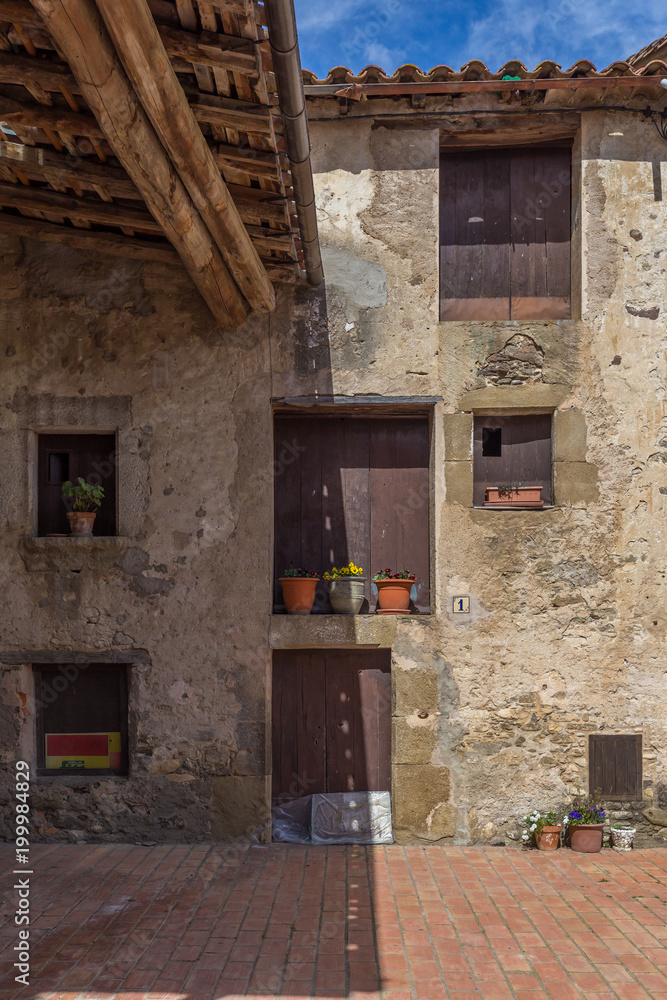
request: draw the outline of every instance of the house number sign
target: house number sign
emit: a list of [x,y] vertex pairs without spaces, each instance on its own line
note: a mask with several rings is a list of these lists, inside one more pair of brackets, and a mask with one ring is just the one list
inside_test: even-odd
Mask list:
[[453,598],[453,614],[470,614],[470,596],[458,596]]

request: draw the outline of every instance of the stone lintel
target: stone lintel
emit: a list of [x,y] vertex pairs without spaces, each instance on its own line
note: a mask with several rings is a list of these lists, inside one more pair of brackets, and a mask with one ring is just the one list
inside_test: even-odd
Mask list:
[[271,649],[344,647],[357,648],[391,648],[395,641],[397,622],[393,616],[364,615],[357,616],[337,615],[275,615],[271,617],[270,632],[270,645]]
[[567,399],[571,392],[569,385],[533,383],[519,386],[493,386],[465,392],[458,401],[458,409],[465,412],[473,411],[481,413],[512,412],[523,410],[535,412],[544,412],[553,411]]
[[151,664],[151,658],[149,652],[144,649],[132,649],[130,650],[112,650],[89,652],[62,650],[29,650],[0,652],[0,665],[10,667],[19,667],[25,664],[47,665],[52,664],[105,664],[109,663],[126,664]]

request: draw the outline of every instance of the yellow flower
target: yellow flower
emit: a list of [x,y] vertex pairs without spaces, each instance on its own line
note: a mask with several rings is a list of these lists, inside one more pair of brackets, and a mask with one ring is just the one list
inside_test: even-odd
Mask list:
[[323,579],[328,580],[332,579],[331,578],[329,573],[327,572],[326,571],[323,575]]

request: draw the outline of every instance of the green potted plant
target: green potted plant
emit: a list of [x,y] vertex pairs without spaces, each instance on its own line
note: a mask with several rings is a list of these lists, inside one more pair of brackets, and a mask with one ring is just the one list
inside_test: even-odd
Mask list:
[[541,495],[543,486],[526,486],[520,481],[487,486],[484,506],[520,506],[543,507],[544,503]]
[[94,521],[96,517],[96,508],[99,508],[104,497],[104,487],[87,483],[82,477],[78,477],[76,483],[69,481],[63,483],[62,490],[63,496],[69,499],[73,499],[72,508],[67,514],[71,535],[91,536],[93,532]]
[[610,833],[611,845],[615,850],[622,851],[632,851],[634,838],[637,829],[628,823],[616,823],[612,825]]
[[319,581],[318,573],[314,569],[308,570],[300,567],[296,569],[291,562],[289,567],[285,570],[283,575],[279,580],[282,586],[284,602],[288,615],[310,615],[315,597],[316,586]]
[[415,580],[415,575],[406,570],[402,570],[392,573],[391,568],[385,568],[374,575],[373,580],[378,592],[378,614],[409,614],[410,593]]
[[573,807],[563,820],[563,826],[567,828],[571,850],[581,853],[597,853],[602,849],[604,821],[606,817],[606,813],[600,804],[600,793],[597,789],[593,796],[587,801],[574,800]]
[[525,828],[522,835],[523,842],[527,845],[533,843],[540,851],[556,851],[559,846],[562,826],[558,821],[557,814],[553,811],[542,814],[534,809],[525,819]]
[[329,598],[333,611],[337,614],[355,615],[359,613],[365,597],[365,581],[362,568],[357,566],[351,561],[348,565],[339,569],[334,566],[331,571],[323,573],[323,579],[329,582]]

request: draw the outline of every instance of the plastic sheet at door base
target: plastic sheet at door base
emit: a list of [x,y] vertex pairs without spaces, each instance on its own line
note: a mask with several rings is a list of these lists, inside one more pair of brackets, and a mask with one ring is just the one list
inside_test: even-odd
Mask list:
[[393,844],[393,835],[391,815],[391,797],[389,792],[342,792],[306,796],[275,806],[272,811],[274,841],[307,844]]

